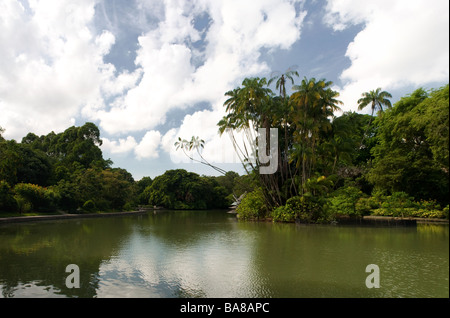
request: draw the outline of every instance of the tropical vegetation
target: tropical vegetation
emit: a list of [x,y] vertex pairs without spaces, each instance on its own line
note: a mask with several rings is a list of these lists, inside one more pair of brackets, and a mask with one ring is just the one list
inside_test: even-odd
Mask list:
[[[229,135],[246,172],[243,176],[212,165],[202,156],[204,141],[195,135],[190,141],[179,138],[175,146],[195,161],[189,153],[196,151],[200,162],[207,165],[222,175],[214,177],[201,175],[181,169],[169,170],[153,179],[148,176],[136,181],[126,169],[112,167],[112,160],[104,159],[100,147],[102,143],[98,127],[92,123],[70,127],[63,132],[38,136],[30,132],[19,142],[1,137],[5,130],[0,127],[0,214],[7,215],[35,213],[84,213],[132,210],[141,205],[157,206],[172,209],[226,209],[238,198],[242,198],[236,211],[240,219],[312,223],[334,221],[338,216],[359,217],[369,214],[395,216],[448,218],[449,188],[449,85],[427,91],[420,88],[391,105],[391,94],[379,88],[362,94],[355,104],[361,110],[371,106],[371,114],[340,111],[339,93],[333,89],[333,83],[325,79],[303,78],[296,85],[297,72],[289,71],[271,79],[257,77],[244,79],[241,85],[225,93],[226,99],[224,105],[226,114],[218,124],[218,133]],[[267,163],[259,160],[260,154],[258,128],[265,128],[267,141],[274,137],[269,134],[270,128],[278,130],[276,155],[276,173],[259,173]],[[267,142],[265,155],[272,152]],[[270,88],[275,83],[275,92]]]
[[[253,191],[246,195],[237,209],[240,219],[272,219],[276,221],[328,222],[341,215],[357,217],[370,214],[379,215],[429,217],[448,217],[449,187],[448,152],[449,148],[449,100],[448,85],[428,91],[420,88],[391,105],[392,94],[379,88],[362,94],[357,103],[359,111],[371,106],[371,115],[348,112],[335,116],[340,109],[339,93],[333,90],[331,81],[303,78],[298,86],[294,84],[294,77],[299,73],[291,71],[274,78],[245,78],[241,86],[224,93],[227,98],[224,104],[227,113],[218,124],[220,134],[229,134],[248,176],[254,183]],[[269,140],[269,127],[278,129],[277,173],[267,174],[259,172],[264,163],[259,160],[257,143],[261,137],[258,133],[258,128],[265,128],[265,139]],[[268,86],[276,80],[277,95]],[[288,96],[286,87],[288,83],[292,84],[292,94]],[[247,144],[242,146],[240,135],[247,139]],[[190,149],[199,147],[190,142]]]

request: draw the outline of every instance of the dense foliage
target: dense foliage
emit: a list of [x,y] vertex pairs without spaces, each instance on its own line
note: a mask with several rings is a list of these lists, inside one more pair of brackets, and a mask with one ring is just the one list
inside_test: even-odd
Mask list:
[[[239,197],[244,197],[236,210],[241,219],[269,219],[282,222],[331,222],[339,216],[358,217],[365,215],[381,215],[448,218],[449,188],[449,85],[430,91],[419,89],[401,99],[392,106],[389,100],[390,94],[379,89],[364,94],[357,102],[360,109],[371,106],[372,116],[351,112],[335,116],[340,104],[339,95],[328,81],[304,78],[299,85],[294,85],[295,72],[289,72],[268,81],[264,78],[250,78],[243,81],[242,86],[225,93],[227,114],[218,124],[220,134],[229,133],[248,173],[241,176],[236,173],[215,169],[224,175],[217,177],[202,176],[182,169],[170,170],[155,178],[145,177],[136,182],[126,169],[112,168],[112,162],[102,157],[100,132],[94,123],[87,123],[80,127],[71,127],[61,133],[40,136],[30,133],[19,142],[2,138],[3,130],[0,126],[0,210],[3,214],[64,212],[77,213],[136,209],[138,205],[160,206],[171,209],[203,209],[226,208]],[[258,149],[239,148],[237,134],[242,133],[250,139],[257,137],[257,127],[278,129],[277,170],[274,174],[261,174],[258,169],[265,164],[249,159]],[[203,140],[194,137],[190,142],[180,139],[176,146],[185,151],[203,147]],[[272,92],[268,85],[275,81],[278,95]],[[292,83],[292,96],[287,95],[285,86]]]
[[[290,72],[279,77],[277,82],[278,96],[269,89],[265,78],[245,79],[240,87],[225,93],[228,98],[224,104],[227,114],[218,124],[220,133],[229,133],[246,169],[257,184],[255,192],[249,194],[249,200],[244,199],[238,211],[243,219],[268,217],[276,221],[327,222],[341,215],[356,217],[369,214],[429,217],[448,217],[449,189],[449,85],[428,92],[423,89],[419,89],[399,100],[395,105],[391,105],[389,93],[380,89],[362,93],[362,98],[357,101],[359,109],[371,106],[372,116],[349,112],[334,116],[340,105],[339,94],[331,89],[331,81],[304,78],[300,85],[293,85],[291,96],[287,96],[285,86],[287,79],[294,84],[293,75],[299,74]],[[273,174],[258,173],[264,164],[258,161],[252,163],[251,154],[259,152],[256,143],[251,151],[239,147],[236,134],[240,133],[251,138],[257,136],[257,128],[278,128],[278,170]],[[260,200],[264,201],[265,213],[261,211]]]
[[98,128],[91,122],[79,127],[71,127],[59,134],[51,133],[45,136],[40,136],[30,133],[19,143],[14,140],[5,140],[0,134],[0,212],[8,212],[10,216],[16,213],[43,213],[58,212],[79,213],[103,211],[116,211],[136,209],[138,205],[154,205],[172,209],[195,209],[226,208],[233,202],[232,192],[237,174],[232,172],[220,177],[212,177],[202,176],[182,170],[170,170],[153,180],[147,176],[136,182],[130,173],[124,169],[111,167],[112,162],[103,158],[101,149],[99,147],[102,143]]
[[181,169],[169,170],[162,175],[155,178],[152,183],[146,189],[145,193],[148,193],[148,200],[149,204],[157,206],[163,206],[170,209],[202,209],[225,208],[232,203],[226,200],[228,193],[225,187],[219,185],[218,181],[214,178],[210,177],[202,177],[197,174]]

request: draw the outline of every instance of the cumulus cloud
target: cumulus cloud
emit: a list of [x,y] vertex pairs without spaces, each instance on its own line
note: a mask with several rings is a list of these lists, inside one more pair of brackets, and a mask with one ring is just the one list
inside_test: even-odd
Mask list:
[[356,110],[356,101],[360,98],[361,93],[381,87],[385,90],[389,91],[408,86],[419,86],[434,82],[448,81],[449,75],[449,2],[444,0],[429,1],[423,0],[410,1],[406,0],[391,1],[386,0],[359,1],[355,0],[337,0],[328,2],[326,8],[327,12],[324,21],[336,31],[341,31],[350,26],[361,24],[363,28],[349,45],[346,54],[352,65],[341,73],[341,79],[344,84],[341,90],[341,99],[345,102],[344,110]]
[[137,159],[153,159],[159,157],[158,149],[161,144],[161,139],[162,137],[159,131],[147,131],[139,143],[136,141],[135,137],[131,136],[127,136],[126,138],[120,138],[117,140],[110,140],[109,138],[103,137],[102,140],[103,142],[101,148],[102,150],[112,154],[123,154],[134,153]]
[[145,159],[157,158],[159,157],[158,148],[160,147],[161,139],[161,132],[152,130],[147,132],[146,133],[139,144],[134,148],[137,159],[142,159],[147,158]]
[[[208,102],[213,104],[222,99],[224,93],[244,77],[269,72],[268,66],[259,60],[259,50],[263,48],[279,48],[286,49],[300,38],[300,26],[306,13],[296,12],[293,2],[268,0],[251,3],[236,1],[209,1],[199,0],[190,2],[180,1],[163,1],[164,15],[158,25],[138,38],[139,47],[135,63],[142,71],[142,77],[138,84],[114,102],[111,108],[99,111],[98,115],[101,127],[111,134],[120,134],[154,128],[165,123],[167,111],[177,108],[185,109],[200,102]],[[195,20],[205,15],[209,16],[209,24],[200,29],[195,28]],[[122,121],[125,115],[128,121]]]
[[126,137],[128,138],[119,138],[119,140],[110,140],[107,138],[102,138],[102,147],[101,145],[102,150],[107,151],[113,154],[123,153],[127,153],[134,150],[138,144],[137,143],[134,137],[130,136]]
[[[224,92],[240,84],[244,77],[270,73],[268,65],[260,60],[261,50],[289,49],[300,37],[301,28],[306,12],[298,8],[302,0],[264,0],[253,2],[234,0],[201,0],[189,1],[175,0],[145,1],[137,0],[131,10],[135,17],[129,24],[138,36],[133,50],[135,54],[135,69],[118,72],[115,65],[104,61],[115,45],[119,30],[107,16],[104,25],[108,30],[96,29],[97,15],[106,13],[102,0],[59,1],[41,0],[5,0],[0,3],[0,124],[6,131],[5,136],[19,138],[30,131],[39,134],[48,134],[49,130],[60,131],[75,123],[75,118],[97,122],[108,138],[104,138],[103,150],[115,154],[134,153],[137,159],[156,158],[161,149],[170,152],[167,145],[174,143],[179,134],[200,136],[209,142],[209,156],[216,158],[221,149],[217,134],[217,123],[223,115]],[[156,130],[166,123],[168,112],[178,108],[189,113],[189,109],[199,103],[211,104],[212,109],[187,115],[181,126],[163,135]],[[136,132],[147,132],[139,142],[131,135]]]
[[[267,0],[255,2],[229,1],[206,1],[200,0],[191,2],[164,1],[164,17],[156,28],[139,37],[139,49],[137,53],[136,63],[142,70],[143,75],[141,81],[125,95],[116,101],[111,108],[100,112],[101,127],[112,134],[121,134],[146,129],[152,129],[165,123],[167,112],[171,109],[185,109],[200,102],[207,102],[212,106],[212,110],[200,111],[185,117],[181,126],[166,133],[162,138],[162,149],[169,153],[174,162],[186,161],[186,157],[181,152],[175,153],[173,145],[179,135],[189,140],[191,136],[199,136],[206,140],[205,157],[215,162],[237,162],[228,136],[219,137],[217,123],[223,115],[224,92],[239,84],[243,78],[270,72],[267,64],[259,60],[261,49],[287,49],[300,38],[301,25],[306,14],[295,9],[295,1],[279,1]],[[209,23],[201,29],[196,29],[194,25],[197,18],[206,14],[209,18]],[[198,46],[200,39],[204,45]]]
[[74,123],[73,118],[78,117],[82,108],[89,105],[89,109],[103,109],[106,95],[116,94],[130,87],[135,79],[125,74],[117,76],[114,65],[103,62],[104,56],[108,54],[115,41],[114,35],[108,31],[96,32],[92,27],[96,1],[92,0],[74,1],[63,0],[59,1],[33,0],[24,3],[14,0],[5,0],[0,3],[0,41],[2,45],[0,49],[0,124],[7,129],[5,135],[11,138],[19,138],[30,131],[39,134],[46,134],[50,130],[61,131]]

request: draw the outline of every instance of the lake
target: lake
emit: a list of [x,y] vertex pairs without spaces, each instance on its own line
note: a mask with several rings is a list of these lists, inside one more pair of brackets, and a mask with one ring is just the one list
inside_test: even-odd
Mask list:
[[[168,298],[189,297],[302,298],[343,297],[348,298],[449,297],[449,224],[420,224],[408,227],[278,224],[259,222],[238,222],[234,216],[223,211],[162,211],[157,213],[101,218],[77,219],[4,224],[0,225],[0,297],[134,297]],[[79,267],[79,288],[68,288],[65,281],[71,273],[65,269],[70,263]],[[376,264],[379,270],[379,288],[368,288],[365,281],[376,272],[365,271],[368,264]]]

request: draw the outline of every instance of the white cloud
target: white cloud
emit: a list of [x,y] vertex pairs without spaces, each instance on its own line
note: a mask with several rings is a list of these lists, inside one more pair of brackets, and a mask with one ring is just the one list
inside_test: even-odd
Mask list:
[[346,55],[351,61],[351,66],[342,72],[341,77],[344,85],[341,91],[341,99],[345,102],[344,110],[356,110],[356,103],[362,93],[380,87],[385,90],[390,91],[411,85],[417,87],[428,83],[449,81],[449,2],[445,0],[428,1],[424,0],[399,0],[395,1],[383,0],[362,1],[352,0],[328,1],[325,22],[338,31],[343,30],[350,25],[363,24],[363,28],[349,45],[347,49]]
[[[135,62],[142,71],[142,77],[138,84],[112,103],[110,109],[103,109],[97,114],[101,127],[111,134],[121,134],[148,129],[152,129],[166,122],[166,113],[175,107],[184,109],[200,102],[208,102],[215,105],[218,100],[223,100],[223,95],[231,86],[235,85],[245,77],[269,72],[267,65],[259,60],[259,50],[263,48],[288,48],[300,37],[300,29],[305,13],[296,14],[293,2],[268,0],[253,3],[237,1],[208,1],[201,0],[192,2],[178,1],[164,1],[164,17],[156,27],[139,37],[139,48]],[[206,13],[210,18],[209,27],[198,31],[194,26],[195,17]],[[200,49],[195,45],[204,37],[204,47]],[[195,66],[194,59],[202,59],[200,66]]]
[[[115,41],[114,37],[109,31],[104,31],[97,35],[91,27],[96,1],[91,0],[75,1],[60,1],[34,0],[28,2],[30,8],[25,8],[19,1],[5,0],[0,3],[0,41],[2,45],[0,51],[0,111],[2,115],[0,124],[7,129],[5,135],[11,138],[19,138],[31,131],[37,134],[47,134],[50,130],[61,131],[73,123],[73,118],[79,116],[80,109],[88,104],[90,109],[102,108],[104,103],[104,91],[117,93],[121,88],[114,88],[115,67],[103,62],[103,57],[108,53]],[[129,88],[119,76],[119,80],[115,85]]]
[[112,141],[107,138],[103,137],[101,142],[103,142],[101,147],[103,151],[107,151],[113,154],[123,153],[127,153],[135,149],[136,146],[138,145],[134,137],[130,136],[129,136],[125,139],[126,138],[121,138],[117,141]]
[[[187,163],[191,161],[189,159],[181,149],[176,150],[174,144],[178,141],[178,137],[190,141],[192,137],[198,137],[205,141],[205,148],[201,150],[202,156],[211,163],[216,162],[223,162],[232,163],[230,156],[229,158],[231,144],[227,142],[227,136],[220,138],[218,134],[218,128],[217,124],[223,115],[220,111],[213,111],[206,110],[202,111],[198,111],[191,115],[186,115],[182,123],[179,128],[170,130],[162,137],[162,149],[169,154],[173,163],[178,163],[182,162]],[[200,158],[195,151],[186,151],[188,155],[192,155],[195,159],[200,160]]]
[[[105,14],[102,0],[59,1],[41,0],[29,0],[27,6],[18,0],[5,0],[0,3],[0,110],[0,125],[6,129],[6,138],[19,138],[30,131],[39,134],[47,134],[50,130],[61,131],[74,124],[74,118],[98,122],[100,127],[110,138],[104,138],[103,149],[114,154],[134,152],[138,159],[157,158],[160,145],[167,151],[169,132],[163,137],[156,129],[165,123],[168,111],[175,109],[186,109],[200,102],[212,104],[212,110],[188,115],[176,131],[191,136],[195,133],[210,143],[205,151],[216,157],[222,147],[217,139],[217,122],[223,115],[224,92],[240,84],[244,77],[270,73],[268,65],[259,59],[261,50],[287,49],[299,39],[301,28],[306,12],[299,12],[297,4],[304,0],[263,0],[256,2],[243,2],[239,0],[199,0],[187,2],[179,0],[135,1],[136,7],[127,12],[136,12],[136,19],[127,23],[134,29],[143,28],[134,49],[136,70],[119,72],[113,64],[106,63],[105,59],[116,43],[117,21],[105,20],[105,26],[111,25],[110,30],[97,30],[95,24],[96,14]],[[139,143],[131,133],[148,131]],[[199,28],[194,22],[206,16],[210,21]]]
[[159,131],[152,130],[147,132],[144,136],[139,144],[134,148],[137,159],[144,159],[158,158],[159,156],[158,149],[160,145],[161,141],[161,135]]
[[[139,37],[139,48],[135,62],[142,72],[142,77],[136,85],[114,101],[109,109],[102,109],[97,114],[101,128],[112,134],[123,134],[155,128],[165,123],[167,111],[177,108],[185,109],[200,102],[207,102],[213,106],[213,110],[199,112],[185,117],[181,126],[166,133],[161,140],[161,148],[170,154],[173,162],[186,162],[186,158],[180,151],[175,152],[173,145],[178,136],[188,139],[195,135],[206,140],[204,156],[213,162],[239,162],[234,153],[228,136],[219,137],[217,123],[223,116],[224,93],[241,82],[246,77],[270,72],[267,64],[259,60],[261,49],[287,49],[300,38],[301,25],[307,12],[296,12],[295,2],[267,0],[255,2],[229,1],[210,1],[200,0],[187,3],[183,1],[164,1],[164,9],[159,8],[161,20],[157,26]],[[194,27],[195,18],[207,14],[210,20],[209,24],[200,31]],[[137,149],[136,154],[141,158],[146,157]],[[203,44],[197,45],[202,38]]]
[[[239,157],[235,151],[230,137],[226,131],[221,137],[217,124],[225,114],[223,108],[221,110],[217,104],[212,111],[207,110],[195,112],[194,114],[185,116],[183,121],[179,128],[170,130],[165,134],[161,140],[161,148],[169,154],[173,163],[188,163],[193,162],[186,156],[188,155],[199,161],[206,161],[212,164],[218,164],[222,163],[231,164],[240,164],[241,162]],[[196,150],[190,151],[186,151],[187,155],[180,149],[177,150],[174,144],[178,141],[178,137],[190,141],[192,137],[198,137],[204,140],[204,148],[200,150],[203,159],[196,152]],[[252,149],[246,136],[241,132],[235,132],[233,133],[240,148],[244,151],[244,142],[248,150]]]

